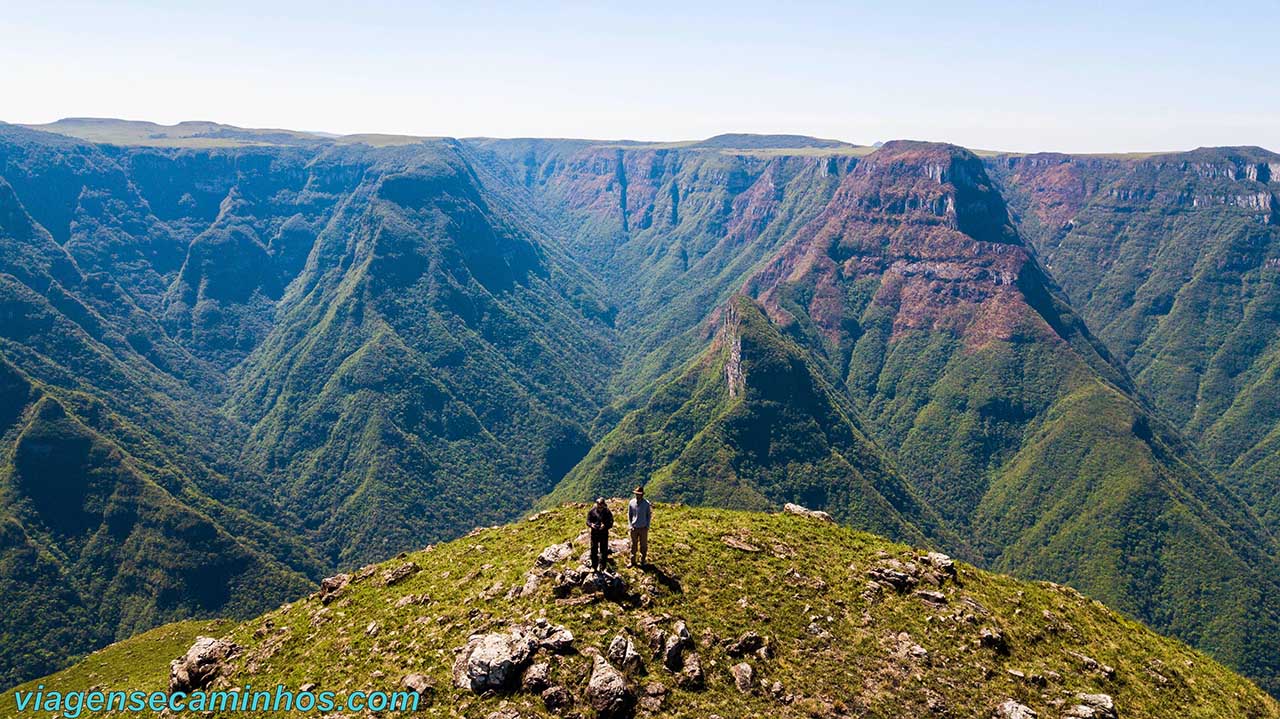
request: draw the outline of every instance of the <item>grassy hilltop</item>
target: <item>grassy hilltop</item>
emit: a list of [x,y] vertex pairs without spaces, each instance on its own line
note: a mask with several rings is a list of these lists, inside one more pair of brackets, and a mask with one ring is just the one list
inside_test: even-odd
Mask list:
[[[121,642],[42,682],[46,688],[164,688],[170,659],[181,654],[198,633],[225,636],[239,648],[226,666],[223,686],[314,685],[336,691],[396,689],[406,675],[423,674],[427,687],[421,714],[428,716],[550,716],[540,695],[518,687],[479,694],[455,687],[450,674],[456,651],[475,633],[500,632],[544,618],[573,632],[572,646],[561,654],[542,649],[528,663],[549,663],[548,682],[570,695],[569,713],[592,716],[586,697],[594,648],[603,653],[618,634],[632,640],[644,664],[627,675],[638,715],[684,717],[988,716],[1009,699],[1048,717],[1072,716],[1083,694],[1107,694],[1119,717],[1278,717],[1280,707],[1253,684],[1175,640],[1167,639],[1064,586],[1015,580],[956,563],[953,575],[919,551],[810,517],[657,505],[649,569],[619,568],[625,587],[615,600],[575,587],[557,592],[557,576],[571,575],[586,546],[576,542],[533,583],[528,580],[545,549],[578,538],[584,506],[565,505],[513,524],[477,530],[465,537],[355,572],[349,584],[324,597],[319,592],[237,626],[179,623]],[[691,639],[682,654],[686,670],[671,672],[650,651],[646,633],[671,627],[677,620],[685,622]],[[769,649],[731,657],[731,644],[747,632],[757,632]],[[744,661],[753,667],[751,681],[739,688],[730,668]],[[699,662],[705,676],[701,688],[683,678],[692,662]],[[12,715],[12,694],[0,699],[0,714]],[[907,577],[902,592],[894,589],[894,577]]]

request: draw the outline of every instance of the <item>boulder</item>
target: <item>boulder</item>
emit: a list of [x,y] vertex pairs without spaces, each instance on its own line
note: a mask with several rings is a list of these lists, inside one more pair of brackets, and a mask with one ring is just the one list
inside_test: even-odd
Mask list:
[[563,653],[571,649],[575,638],[570,630],[562,626],[550,624],[545,618],[539,618],[529,631],[538,641],[538,645],[554,653]]
[[238,647],[228,640],[203,636],[199,636],[183,656],[171,662],[169,676],[169,692],[188,692],[206,688],[226,672],[225,662],[238,652]]
[[980,631],[979,642],[982,647],[994,650],[1000,654],[1009,654],[1009,648],[1007,640],[1004,634],[998,630],[993,628],[984,627]]
[[339,596],[341,592],[351,581],[351,576],[348,574],[340,574],[323,579],[321,582],[318,594],[321,603],[327,605]]
[[565,713],[572,707],[573,701],[571,693],[563,686],[558,685],[549,687],[542,691],[541,695],[544,705],[549,712],[559,715]]
[[550,667],[548,663],[541,662],[530,665],[524,672],[521,679],[521,687],[523,691],[534,693],[538,693],[547,688],[550,684]]
[[922,559],[935,570],[945,575],[954,576],[956,572],[955,564],[953,559],[947,555],[939,552],[930,552]]
[[784,511],[791,514],[819,520],[820,521],[831,523],[834,521],[830,514],[823,511],[809,509],[800,505],[792,503],[786,503],[784,506]]
[[507,688],[515,681],[520,671],[532,658],[538,647],[538,641],[522,627],[513,627],[506,633],[495,633],[473,636],[458,653],[452,669],[453,682],[457,687],[479,693],[487,690]]
[[748,631],[743,634],[727,648],[727,652],[730,656],[737,657],[741,657],[756,652],[765,646],[765,641],[759,634],[754,631]]
[[382,583],[386,586],[392,586],[401,582],[419,571],[420,567],[415,563],[410,561],[389,569],[382,573]]
[[666,638],[662,651],[662,661],[665,667],[671,671],[676,672],[680,670],[683,665],[683,661],[682,657],[685,646],[685,644],[677,634],[669,634]]
[[1007,699],[995,708],[992,715],[994,719],[1037,719],[1038,715],[1035,711],[1024,705],[1019,703],[1012,699]]
[[730,670],[737,688],[742,693],[746,693],[750,691],[754,684],[755,675],[753,667],[748,662],[741,662],[734,665]]
[[535,561],[536,567],[545,569],[570,558],[573,554],[574,550],[572,542],[566,542],[561,544],[554,544],[547,547],[541,552]]
[[624,671],[630,671],[641,666],[641,656],[637,651],[632,640],[621,634],[617,634],[609,645],[606,655],[610,662]]
[[598,654],[594,657],[593,671],[586,687],[586,696],[591,707],[602,717],[620,716],[631,706],[634,696],[623,673],[614,667],[602,656]]
[[1076,695],[1077,704],[1068,708],[1063,716],[1072,719],[1117,719],[1117,714],[1112,696],[1105,694],[1093,694],[1081,693]]
[[426,676],[420,673],[415,673],[405,676],[401,681],[401,686],[408,690],[424,696],[432,692],[434,688],[432,681]]
[[684,666],[680,673],[676,679],[678,685],[683,688],[693,690],[702,688],[705,684],[705,675],[702,668],[699,655],[695,652],[690,652],[684,659]]

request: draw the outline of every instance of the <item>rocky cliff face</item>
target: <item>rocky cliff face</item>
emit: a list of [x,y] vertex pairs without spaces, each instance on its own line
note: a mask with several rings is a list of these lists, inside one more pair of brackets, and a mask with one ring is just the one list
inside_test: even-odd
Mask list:
[[912,330],[953,332],[974,347],[996,338],[1008,340],[1014,331],[1035,316],[1019,285],[1024,281],[1041,282],[1030,252],[1011,225],[1002,198],[988,180],[979,160],[966,152],[948,146],[893,142],[864,159],[849,173],[820,215],[793,238],[750,283],[779,321],[787,319],[780,306],[787,301],[787,289],[802,281],[811,290],[803,309],[829,343],[848,349],[847,286],[871,280],[880,286],[871,303],[894,308],[893,336]]
[[[1276,342],[1274,274],[1280,263],[1280,229],[1277,225],[1277,155],[1257,148],[1211,148],[1128,160],[1056,157],[1052,165],[1032,164],[1034,157],[992,160],[1021,214],[1023,226],[1043,227],[1030,236],[1079,311],[1132,372],[1141,391],[1204,449],[1204,457],[1243,490],[1274,530],[1280,513],[1271,490],[1276,480],[1269,439],[1280,417],[1272,411]],[[1050,179],[1067,174],[1077,181],[1060,185]]]
[[569,251],[600,279],[618,313],[615,323],[629,346],[618,389],[641,386],[701,351],[703,320],[735,292],[757,263],[765,259],[823,206],[856,159],[844,154],[812,156],[700,147],[661,149],[623,145],[614,147],[564,141],[491,141],[482,148],[495,156],[531,194],[534,201],[567,232]]
[[[455,142],[401,149],[321,145],[194,150],[95,146],[54,135],[0,126],[0,363],[7,378],[0,445],[0,521],[4,523],[3,580],[10,602],[0,674],[7,683],[54,667],[68,656],[162,621],[193,614],[241,615],[307,585],[328,566],[454,534],[481,515],[500,519],[525,509],[582,457],[607,375],[601,361],[611,353],[600,303],[588,277],[504,199],[516,191],[473,172]],[[57,467],[64,487],[90,486],[80,509],[54,512],[35,477],[50,471],[40,452],[74,454],[69,444],[21,442],[32,413],[48,406],[66,410],[58,430],[80,427],[99,450]],[[82,547],[51,529],[51,523],[95,536]],[[211,568],[201,585],[186,556]],[[22,567],[34,557],[46,558],[32,572]]]
[[[1223,566],[1270,587],[1274,555],[1268,535],[1212,474],[1197,465],[1178,433],[1149,412],[1126,373],[1077,318],[1014,229],[1000,195],[978,159],[959,147],[891,142],[864,159],[844,178],[831,203],[746,284],[785,331],[808,345],[844,383],[870,428],[895,456],[910,483],[995,567],[1065,578],[1161,627],[1191,637],[1218,623],[1222,602],[1238,600],[1228,591],[1205,603],[1183,593],[1178,575],[1188,566]],[[1115,554],[1130,541],[1107,537],[1106,526],[1131,526],[1162,549],[1133,564]],[[1256,663],[1261,648],[1250,631],[1219,644],[1219,655]],[[1160,617],[1147,600],[1152,593],[1172,596],[1187,609],[1177,617]],[[1260,616],[1277,617],[1272,599],[1244,599]],[[1205,546],[1231,547],[1206,564]],[[1183,544],[1184,531],[1201,538],[1199,547]],[[1264,659],[1255,671],[1271,676],[1273,663]],[[1235,517],[1225,534],[1216,517]],[[1100,552],[1081,558],[1084,546]],[[1280,628],[1267,618],[1268,633]]]
[[[982,161],[958,147],[895,142],[877,150],[778,138],[726,137],[669,146],[569,141],[416,141],[377,147],[311,139],[232,148],[101,146],[0,126],[0,380],[5,383],[0,446],[5,557],[53,556],[37,593],[12,580],[23,642],[39,640],[41,615],[90,622],[75,594],[119,568],[130,629],[184,613],[245,611],[249,577],[269,595],[324,566],[355,564],[517,515],[559,484],[589,492],[644,481],[682,501],[767,509],[800,499],[860,527],[945,546],[992,567],[1073,582],[1122,610],[1191,641],[1274,687],[1280,619],[1274,539],[1195,457],[1193,447],[1152,408],[1165,402],[1147,380],[1177,376],[1203,347],[1219,346],[1202,388],[1237,387],[1244,401],[1220,417],[1267,417],[1268,282],[1274,161],[1247,149],[1133,159],[1040,157]],[[1068,258],[1111,257],[1065,278],[1144,279],[1127,304],[1094,289],[1085,300],[1114,336],[1149,325],[1176,339],[1169,317],[1200,321],[1183,342],[1119,344],[1118,361],[1095,339],[1050,277]],[[175,604],[165,588],[188,588],[184,564],[154,560],[154,546],[189,547],[206,540],[233,560],[208,601]],[[68,437],[62,483],[85,501],[65,515],[52,510],[30,468],[48,469],[52,436]],[[1261,467],[1275,453],[1249,433],[1226,426],[1197,436],[1243,439]],[[1186,233],[1173,245],[1131,244],[1144,226]],[[994,179],[1022,178],[1044,193],[1010,193],[1014,222]],[[102,632],[56,641],[50,661],[106,638]],[[72,540],[84,531],[113,537],[76,549],[93,567],[81,578]],[[1180,279],[1190,257],[1211,281]],[[1240,321],[1230,320],[1228,297],[1246,298]],[[1020,234],[1032,214],[1053,232]],[[1198,331],[1229,326],[1221,346]],[[1210,414],[1199,408],[1178,423],[1188,428]],[[751,685],[754,674],[739,667],[733,680]],[[1161,294],[1174,279],[1191,293]]]

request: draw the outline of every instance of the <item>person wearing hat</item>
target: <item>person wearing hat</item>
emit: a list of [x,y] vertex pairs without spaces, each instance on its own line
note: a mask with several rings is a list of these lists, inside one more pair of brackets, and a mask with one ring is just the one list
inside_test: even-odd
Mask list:
[[630,563],[634,568],[638,551],[641,565],[647,565],[648,535],[652,513],[651,504],[644,498],[644,490],[643,486],[637,486],[634,491],[634,495],[628,506],[628,514],[630,533]]
[[594,505],[587,514],[587,525],[590,531],[590,539],[591,543],[590,558],[592,569],[597,572],[605,568],[609,553],[609,532],[614,522],[613,516],[603,497],[598,497]]

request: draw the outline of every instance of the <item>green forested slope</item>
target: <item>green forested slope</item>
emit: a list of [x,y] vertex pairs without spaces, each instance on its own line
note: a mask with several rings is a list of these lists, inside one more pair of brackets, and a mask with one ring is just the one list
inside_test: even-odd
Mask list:
[[[894,453],[907,479],[992,565],[1019,573],[1068,581],[1166,630],[1195,641],[1274,688],[1279,668],[1273,648],[1280,637],[1275,542],[1240,501],[1194,458],[1194,449],[1137,398],[1129,378],[1073,314],[1010,224],[1004,204],[976,157],[955,147],[891,142],[852,171],[823,214],[795,239],[749,285],[786,329],[804,341],[841,377],[876,436]],[[1245,623],[1222,619],[1231,615],[1252,618]]]
[[[517,184],[522,185],[563,236],[567,249],[598,279],[617,312],[616,321],[625,349],[613,382],[615,393],[625,398],[673,367],[680,366],[703,349],[702,322],[739,288],[751,271],[823,207],[854,159],[833,149],[818,148],[808,155],[808,144],[767,156],[753,154],[752,136],[728,136],[717,141],[670,148],[543,140],[480,141],[477,146],[497,159]],[[602,423],[605,429],[619,416],[610,411]]]
[[[101,145],[0,125],[0,360],[5,376],[3,559],[18,610],[6,617],[5,648],[53,637],[31,662],[3,668],[23,678],[116,636],[181,616],[253,611],[323,574],[515,517],[560,484],[555,498],[614,492],[645,480],[660,497],[761,510],[791,500],[826,509],[845,522],[951,550],[1004,571],[1073,583],[1275,687],[1278,599],[1275,539],[1212,471],[1223,469],[1263,514],[1273,499],[1269,278],[1273,166],[1259,150],[1224,150],[1162,158],[989,158],[1043,264],[1019,234],[981,161],[957,147],[901,142],[875,150],[806,139],[728,135],[698,143],[320,138],[209,125],[173,128],[184,136],[130,145],[139,127],[111,127],[120,145]],[[80,492],[70,522],[45,500],[44,475]],[[194,586],[188,559],[228,568],[207,586]],[[57,445],[82,460],[42,466],[37,448]],[[101,589],[113,599],[109,613],[82,597]],[[1078,316],[1054,280],[1087,309]],[[1072,289],[1094,283],[1099,304]]]
[[1260,148],[1212,148],[1126,161],[1057,156],[1010,158],[992,163],[1042,256],[1091,327],[1127,364],[1138,386],[1160,411],[1196,441],[1205,462],[1221,472],[1243,493],[1275,533],[1280,526],[1274,439],[1280,418],[1275,376],[1280,341],[1276,267],[1280,260],[1280,205],[1275,198],[1280,182],[1280,156]]
[[652,498],[698,505],[766,510],[791,502],[827,511],[844,523],[895,538],[956,544],[957,539],[903,481],[887,456],[867,438],[848,398],[821,376],[794,343],[780,336],[752,300],[737,296],[722,311],[718,333],[707,351],[683,369],[673,373],[641,407],[628,414],[561,483],[547,501],[625,494],[630,487],[645,483]]
[[317,242],[306,268],[285,297],[272,333],[236,372],[230,411],[252,429],[243,460],[268,476],[335,564],[365,561],[416,541],[440,540],[476,523],[508,518],[544,494],[590,447],[586,429],[602,399],[609,351],[603,340],[610,328],[584,315],[573,297],[589,290],[566,276],[559,257],[543,249],[452,145],[443,143],[388,155],[371,169]]

